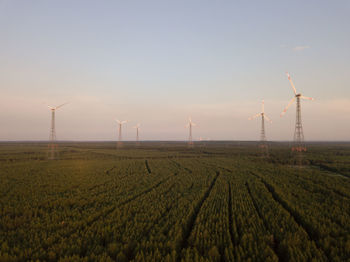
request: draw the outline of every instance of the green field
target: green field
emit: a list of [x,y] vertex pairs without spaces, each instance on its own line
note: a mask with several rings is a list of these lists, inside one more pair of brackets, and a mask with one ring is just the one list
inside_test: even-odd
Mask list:
[[0,261],[218,261],[349,261],[350,255],[350,143],[316,143],[308,145],[309,150],[304,157],[304,165],[300,167],[294,165],[296,159],[291,155],[288,144],[272,143],[269,158],[260,157],[255,143],[214,142],[198,143],[191,150],[181,143],[146,142],[138,149],[131,143],[126,143],[123,149],[116,150],[114,143],[60,143],[60,159],[48,161],[46,157],[47,144],[43,143],[0,143]]

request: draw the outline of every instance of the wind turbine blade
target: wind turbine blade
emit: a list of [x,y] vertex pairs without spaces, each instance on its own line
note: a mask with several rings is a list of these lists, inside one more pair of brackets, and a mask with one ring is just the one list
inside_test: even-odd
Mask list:
[[248,118],[248,120],[250,120],[254,119],[260,115],[260,113],[257,114],[253,116]]
[[264,118],[266,118],[271,124],[272,122],[272,120],[265,114],[264,113]]
[[66,103],[60,105],[55,108],[57,109],[69,103],[70,102],[66,102]]
[[314,100],[314,98],[309,97],[301,96],[302,99],[310,100]]
[[127,123],[127,120],[125,120],[120,123],[123,124]]
[[294,101],[295,99],[295,97],[293,97],[290,101],[286,108],[284,109],[280,116],[282,117],[286,112],[287,110]]
[[288,72],[286,72],[288,79],[289,80],[292,87],[295,95],[297,94],[296,88],[295,87]]
[[48,106],[48,108],[52,109],[56,109],[54,107]]
[[121,123],[120,120],[116,119],[114,120],[120,124]]

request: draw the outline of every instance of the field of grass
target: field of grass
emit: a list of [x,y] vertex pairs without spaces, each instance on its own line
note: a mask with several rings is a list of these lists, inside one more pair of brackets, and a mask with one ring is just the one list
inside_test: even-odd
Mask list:
[[115,143],[60,143],[60,160],[46,160],[46,143],[0,143],[0,261],[223,261],[349,261],[350,255],[350,143],[314,143],[308,145],[309,150],[304,156],[304,165],[298,168],[287,144],[272,143],[269,158],[261,158],[255,143],[219,142],[203,142],[190,149],[181,143],[145,142],[137,149],[133,143],[126,143],[122,149],[116,150]]

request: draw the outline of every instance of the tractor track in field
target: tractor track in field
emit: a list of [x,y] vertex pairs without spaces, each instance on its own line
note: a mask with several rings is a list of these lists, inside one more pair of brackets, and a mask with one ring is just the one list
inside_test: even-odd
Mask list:
[[[121,160],[144,160],[146,159],[146,157],[142,156],[119,156],[112,153],[104,153],[93,151],[89,152],[97,156],[101,156],[110,157],[110,159]],[[177,159],[179,157],[175,155],[170,156],[168,155],[165,156],[159,156],[147,157],[147,158],[148,159],[156,160],[163,159],[173,159],[173,158]],[[182,155],[181,158],[187,159],[191,159],[198,158],[198,156],[194,155]],[[201,157],[206,158],[212,158],[216,156],[214,155],[204,155]],[[75,159],[63,159],[66,160],[77,160]],[[7,161],[7,159],[4,159],[3,161]],[[43,158],[44,161],[47,158]],[[1,159],[0,158],[0,162],[3,160]]]
[[[293,176],[298,178],[299,179],[303,181],[307,181],[312,183],[313,185],[318,187],[319,188],[323,190],[325,189],[329,191],[333,192],[333,193],[345,198],[350,199],[350,196],[336,189],[335,189],[328,187],[326,186],[328,185],[318,183],[309,177],[309,178],[304,177],[296,175],[297,174],[292,173]],[[308,191],[312,193],[311,191],[307,190]],[[324,192],[325,194],[328,192]]]
[[112,171],[118,166],[113,166],[113,167],[104,171],[105,174],[109,175],[111,171]]
[[[61,235],[57,237],[56,241],[52,241],[54,242],[49,246],[53,246],[61,241],[63,241],[68,237],[75,233],[75,232],[83,230],[83,229],[92,225],[102,217],[104,217],[110,215],[115,210],[144,195],[159,187],[161,185],[166,182],[172,177],[177,175],[178,174],[173,174],[162,180],[158,182],[152,186],[125,200],[114,206],[105,209],[100,212],[91,219],[84,223],[82,223],[68,232]],[[34,251],[35,252],[38,250]]]
[[216,169],[221,169],[221,170],[229,173],[233,173],[234,171],[225,167],[222,167],[222,166],[209,163],[198,161],[203,164],[204,164],[209,167]]
[[258,178],[262,183],[265,187],[266,189],[271,195],[275,202],[277,202],[293,219],[297,224],[300,227],[305,231],[309,239],[310,240],[314,242],[317,248],[328,260],[328,261],[332,261],[332,259],[331,258],[319,243],[318,238],[312,231],[315,231],[312,229],[311,231],[310,226],[312,225],[308,225],[301,219],[301,215],[290,207],[289,206],[286,201],[283,200],[275,190],[273,186],[265,181],[263,178],[256,174],[252,172],[251,173],[251,174]]
[[[179,199],[183,197],[183,196],[180,195],[167,206],[161,214],[160,214],[158,219],[155,219],[151,226],[147,227],[149,228],[144,229],[142,235],[148,239],[151,236],[152,230],[150,229],[154,228],[155,225],[158,225],[159,228],[161,224],[162,229],[164,226],[164,222],[168,220],[168,216],[170,211],[176,206]],[[174,183],[168,191],[169,192],[175,185]],[[131,260],[135,258],[133,257],[129,259]]]
[[[263,223],[264,226],[266,230],[272,234],[272,233],[269,228],[268,223],[264,217],[259,209],[255,199],[252,194],[248,182],[246,182],[245,185],[247,189],[249,195],[252,201],[254,207],[259,217]],[[283,261],[284,260],[281,256],[280,258],[280,252],[279,254],[278,250],[280,243],[275,237],[274,240],[274,245],[270,245],[275,254],[278,258],[279,261]]]
[[207,190],[205,192],[203,196],[199,201],[194,208],[194,211],[190,215],[186,223],[183,227],[182,234],[182,238],[180,242],[179,248],[177,248],[177,257],[176,261],[180,262],[181,260],[181,252],[189,246],[188,241],[189,238],[193,230],[195,222],[200,211],[203,205],[203,204],[209,196],[221,172],[217,171],[216,170],[216,174]]
[[[84,209],[86,209],[88,205],[90,209],[92,207],[94,206],[90,204],[96,202],[95,199],[92,199],[91,201],[91,198],[100,196],[101,195],[106,193],[106,186],[112,184],[111,188],[108,188],[107,193],[109,189],[117,187],[116,186],[115,181],[115,179],[111,179],[102,183],[92,186],[89,187],[85,189],[85,194],[88,194],[88,198],[87,199],[87,195],[82,196],[78,199],[81,200],[85,200],[89,201],[89,203],[84,205]],[[125,178],[130,178],[130,176],[128,175],[123,175],[120,177],[118,177],[118,181],[122,181]],[[114,195],[114,197],[118,197],[122,195],[123,195],[123,193],[119,193],[119,194]],[[101,188],[102,186],[103,190],[98,191],[98,188]]]
[[[178,196],[174,202],[177,203],[176,205],[172,205],[174,206],[178,206],[178,204],[177,201],[182,198],[183,198],[183,195],[179,195],[181,196]],[[166,221],[167,217],[163,217],[161,221],[162,222]],[[169,229],[165,231],[164,232],[163,230],[164,234],[168,234],[169,233]],[[190,184],[192,185],[188,188],[191,189],[193,187],[193,183]],[[167,224],[163,224],[163,226],[165,225]]]
[[[112,189],[116,187],[114,178],[99,184],[91,186],[85,189],[85,195],[79,197],[78,202],[82,200],[86,200],[88,202],[83,205],[75,208],[80,208],[85,210],[85,211],[89,209],[96,208],[96,205],[100,206],[102,205],[106,205],[106,206],[110,204],[110,201],[104,202],[100,202],[96,203],[96,201],[94,198],[104,194]],[[98,190],[98,188],[111,184],[112,183],[114,183],[106,192],[106,188],[103,189],[105,190]],[[115,170],[116,166],[113,166],[113,167],[103,171],[103,173],[107,174],[113,170]],[[44,208],[52,201],[48,201],[39,205],[38,207]],[[123,175],[117,179],[120,181],[124,179],[125,178],[130,178],[130,176],[128,175]],[[72,192],[72,189],[70,189],[60,193],[64,195]],[[124,194],[123,192],[115,195],[114,196],[115,199],[119,197]],[[98,208],[94,211],[96,212],[103,212],[103,207],[102,208]],[[129,166],[125,171],[124,173],[128,170]]]
[[149,174],[153,173],[152,172],[147,159],[145,161],[145,166],[148,173]]
[[[115,209],[124,205],[140,197],[141,196],[150,192],[154,189],[158,187],[162,184],[169,180],[172,177],[170,176],[160,181],[153,186],[127,199],[121,202],[116,206],[114,206],[108,209],[103,215],[104,216],[106,216],[112,213]],[[102,214],[97,216],[93,221],[88,224],[88,226],[92,225],[92,223],[98,220],[98,218],[102,216]]]
[[[130,178],[130,174],[128,174],[129,169],[130,171],[130,166],[127,166],[123,172],[118,171],[114,177],[104,182],[87,188],[86,191],[86,192],[93,191],[97,188],[102,187],[104,187],[109,184],[113,183],[117,180],[119,184],[119,182],[126,178],[128,179]],[[117,166],[114,166],[110,168],[103,171],[106,175],[111,175],[111,172],[117,168]],[[95,197],[102,194],[106,192],[106,190],[102,190],[104,191],[98,191],[91,194],[90,197],[92,196]],[[119,196],[123,194],[124,193],[120,193],[115,196]],[[136,173],[134,174],[138,175],[140,174]],[[80,199],[85,199],[84,197]],[[112,186],[115,187],[115,184]]]
[[269,230],[268,224],[266,220],[265,220],[263,215],[261,213],[259,207],[258,209],[258,204],[257,204],[255,199],[252,194],[250,189],[249,184],[250,183],[246,182],[245,185],[249,195],[252,201],[254,207],[259,217],[262,221],[266,229]]
[[[144,228],[143,232],[140,235],[142,236],[149,235],[150,231],[151,228],[155,225],[159,223],[159,219],[166,215],[167,212],[172,208],[174,204],[172,203],[159,215],[158,219],[154,219],[151,226],[148,227],[150,228]],[[163,195],[169,194],[169,193],[175,186],[175,182],[171,184],[168,189],[161,193]],[[126,219],[118,226],[121,228],[126,228],[128,222],[130,222],[130,220]],[[106,243],[104,243],[104,247],[107,248]],[[129,258],[129,260],[132,260],[134,258]],[[175,176],[177,175],[176,173]],[[86,255],[85,253],[84,255]]]
[[333,176],[338,176],[343,178],[350,179],[350,176],[342,173],[337,170],[334,168],[324,165],[320,163],[316,163],[312,161],[311,160],[311,165],[315,167],[321,169],[319,170],[330,172],[330,173],[334,173],[335,175]]
[[191,172],[193,171],[188,168],[182,165],[176,161],[174,160],[170,160],[177,168],[182,169],[188,172],[189,173],[193,173]]
[[[100,183],[96,185],[91,186],[85,189],[85,193],[91,192],[91,195],[90,193],[89,198],[94,197],[96,197],[104,193],[106,193],[106,189],[105,189],[101,191],[93,192],[100,187],[105,188],[107,184],[108,185],[114,183],[115,181],[115,179],[109,179],[102,183]],[[117,167],[115,166],[111,168],[104,171],[104,173],[110,175],[110,172],[114,170]],[[120,181],[124,179],[124,178],[128,178],[131,177],[127,174],[128,175],[123,175],[119,177],[118,176],[118,181]],[[86,199],[86,196],[83,196],[79,198],[79,200],[84,199]],[[119,196],[123,194],[124,193],[120,193],[114,196]],[[115,184],[112,186],[115,187]],[[70,192],[71,190],[67,191]],[[92,201],[95,202],[95,200]],[[64,191],[63,193],[65,193]]]
[[229,224],[229,229],[230,237],[232,245],[236,245],[238,244],[237,241],[235,241],[233,225],[233,220],[232,203],[232,202],[231,184],[228,182],[227,182],[229,190],[228,205],[228,212],[229,220],[228,218]]

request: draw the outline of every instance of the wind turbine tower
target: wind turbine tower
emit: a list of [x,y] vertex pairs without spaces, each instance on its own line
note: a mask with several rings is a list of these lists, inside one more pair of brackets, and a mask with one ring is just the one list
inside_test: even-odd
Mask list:
[[136,145],[139,146],[140,144],[139,138],[139,134],[140,124],[138,124],[134,127],[136,130]]
[[125,120],[126,121],[121,121],[117,120],[116,121],[118,124],[118,137],[117,148],[121,148],[123,144],[122,143],[122,125],[128,122]]
[[189,127],[189,136],[188,143],[188,147],[192,148],[194,144],[193,142],[192,135],[192,127],[195,126],[196,126],[196,124],[192,122],[191,116],[190,118],[189,116],[189,121],[187,125],[185,126],[188,127]]
[[56,137],[55,118],[55,116],[56,110],[67,104],[68,103],[65,103],[55,107],[49,106],[48,107],[51,111],[51,126],[49,139],[48,150],[48,159],[52,160],[57,159],[58,159],[59,155],[57,142]]
[[295,127],[294,140],[294,144],[291,151],[300,153],[304,151],[305,153],[306,151],[306,147],[304,143],[304,137],[302,124],[301,115],[301,99],[310,100],[314,100],[313,98],[304,96],[300,93],[297,93],[296,89],[294,85],[288,72],[286,72],[289,81],[293,89],[294,93],[295,96],[291,99],[289,103],[286,107],[281,114],[281,117],[285,114],[287,110],[296,99],[296,118]]
[[262,100],[262,111],[259,113],[247,119],[251,120],[256,118],[259,116],[261,116],[261,125],[260,140],[259,147],[261,150],[262,156],[267,156],[268,154],[268,147],[265,130],[265,119],[271,123],[272,123],[271,119],[265,114],[264,109],[264,100]]

